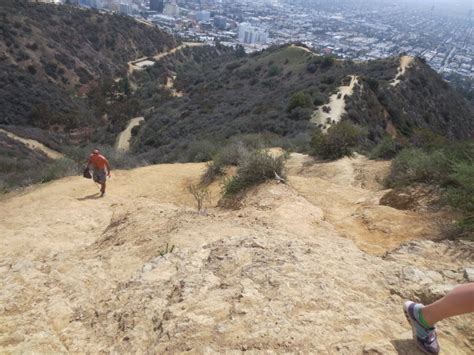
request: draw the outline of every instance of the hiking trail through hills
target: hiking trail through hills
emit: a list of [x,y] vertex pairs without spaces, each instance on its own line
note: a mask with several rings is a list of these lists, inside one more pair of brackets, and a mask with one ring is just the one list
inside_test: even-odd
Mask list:
[[398,68],[396,77],[390,85],[395,87],[396,86],[401,82],[400,77],[404,75],[407,69],[413,63],[414,59],[414,57],[408,56],[402,56],[400,59],[400,67]]
[[345,86],[340,86],[339,89],[335,94],[331,95],[329,103],[321,106],[313,113],[311,121],[321,127],[324,132],[332,125],[340,121],[343,115],[346,111],[345,96],[352,96],[354,87],[358,82],[358,77],[354,75],[351,75],[350,78],[351,79],[349,85]]
[[126,152],[130,150],[130,140],[132,136],[132,132],[133,128],[139,125],[143,120],[144,122],[144,117],[137,117],[132,119],[131,119],[128,124],[124,131],[121,132],[118,136],[116,140],[115,148],[117,151]]
[[[434,242],[422,238],[440,232],[432,222],[434,214],[395,210],[377,203],[384,192],[378,180],[387,172],[388,163],[371,161],[361,156],[330,163],[316,163],[305,155],[292,154],[288,162],[288,186],[271,182],[256,187],[243,201],[240,210],[227,210],[211,207],[203,214],[196,213],[193,199],[185,187],[198,182],[206,164],[166,164],[113,173],[106,198],[100,198],[95,185],[79,177],[71,177],[6,195],[0,202],[0,352],[168,352],[222,353],[227,351],[319,353],[417,354],[402,309],[404,299],[432,300],[464,280],[463,269],[474,263],[472,244],[452,241]],[[446,354],[471,354],[474,350],[474,316],[464,316],[442,322],[439,328],[441,346]],[[221,186],[215,182],[211,187],[211,206],[216,206]],[[166,245],[174,246],[173,253],[165,253]]]
[[3,129],[0,129],[0,132],[6,134],[9,138],[13,139],[22,143],[27,147],[32,150],[36,150],[40,151],[50,158],[53,159],[59,159],[64,157],[64,154],[61,153],[52,149],[37,141],[32,139],[23,138],[17,135]]
[[[183,42],[182,44],[165,52],[159,53],[150,58],[157,62],[163,58],[185,48],[193,47],[202,46],[206,45],[206,43],[198,42]],[[148,61],[150,57],[143,57],[128,62],[128,75],[132,74],[135,70],[142,70],[147,67],[136,66],[141,62]]]

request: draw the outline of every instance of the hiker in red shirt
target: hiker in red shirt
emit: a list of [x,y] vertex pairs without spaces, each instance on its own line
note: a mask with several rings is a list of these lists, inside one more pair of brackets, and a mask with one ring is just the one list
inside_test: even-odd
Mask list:
[[110,177],[110,165],[107,159],[102,155],[100,153],[98,149],[94,149],[92,153],[89,158],[87,165],[89,169],[93,171],[93,181],[101,185],[100,193],[101,191],[101,196],[105,196],[106,185],[106,181],[107,177]]

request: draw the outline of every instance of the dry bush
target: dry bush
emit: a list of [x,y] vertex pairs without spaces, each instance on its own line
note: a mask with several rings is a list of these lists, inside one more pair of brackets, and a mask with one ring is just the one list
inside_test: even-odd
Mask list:
[[196,201],[197,205],[197,212],[201,212],[203,208],[205,203],[210,201],[211,195],[209,190],[205,187],[204,187],[197,185],[189,185],[188,190],[193,196]]

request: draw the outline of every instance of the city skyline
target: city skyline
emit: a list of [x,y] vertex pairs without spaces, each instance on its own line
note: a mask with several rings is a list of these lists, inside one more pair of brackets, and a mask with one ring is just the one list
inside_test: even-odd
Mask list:
[[317,53],[355,60],[368,60],[398,55],[403,53],[424,58],[429,65],[446,77],[453,73],[474,79],[473,11],[469,7],[469,1],[461,0],[365,0],[232,0],[68,0],[83,6],[96,8],[105,11],[120,12],[157,26],[185,40],[205,42],[212,45],[216,40],[227,46],[243,45],[247,52],[259,51],[269,46],[295,42],[303,43]]

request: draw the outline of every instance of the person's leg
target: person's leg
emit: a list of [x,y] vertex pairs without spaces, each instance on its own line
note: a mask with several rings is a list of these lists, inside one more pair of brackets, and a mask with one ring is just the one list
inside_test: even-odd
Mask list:
[[102,197],[105,193],[106,187],[106,183],[104,180],[101,184],[101,188],[100,190]]
[[458,286],[442,298],[435,302],[422,308],[420,311],[421,315],[428,325],[433,326],[438,322],[444,319],[454,316],[474,312],[474,283],[470,283]]
[[404,311],[408,321],[412,328],[414,340],[419,348],[424,352],[428,354],[438,354],[440,350],[435,329],[434,327],[435,323],[444,319],[454,316],[467,313],[474,312],[474,283],[469,283],[457,287],[445,296],[432,304],[425,306],[421,304],[409,301],[405,302],[404,307]]

